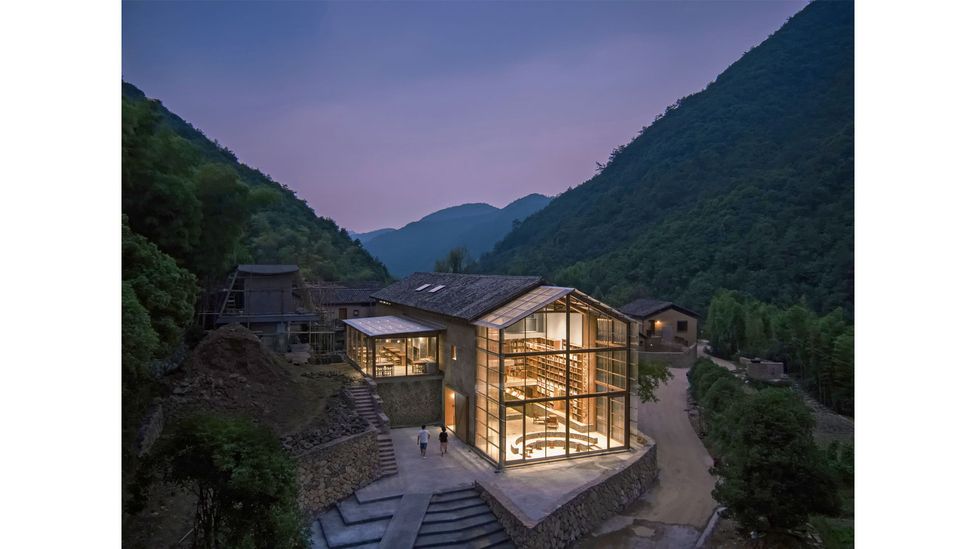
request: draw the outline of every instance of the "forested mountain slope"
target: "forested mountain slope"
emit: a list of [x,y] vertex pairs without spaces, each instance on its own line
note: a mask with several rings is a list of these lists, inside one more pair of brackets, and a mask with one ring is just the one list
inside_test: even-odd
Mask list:
[[540,194],[531,194],[514,201],[502,208],[483,203],[464,204],[443,209],[428,215],[399,229],[375,236],[364,242],[365,248],[382,261],[394,276],[405,276],[413,272],[433,270],[436,261],[444,257],[452,248],[464,247],[473,260],[490,250],[500,240],[511,231],[514,225],[547,205],[551,199]]
[[640,294],[673,300],[703,312],[716,288],[741,290],[768,302],[789,304],[804,300],[815,310],[824,311],[840,306],[853,315],[853,150],[854,19],[852,2],[817,0],[789,20],[778,32],[739,59],[704,90],[679,100],[627,145],[617,148],[599,175],[558,197],[515,229],[475,269],[482,272],[542,274],[555,283],[576,286],[618,304]]
[[[205,282],[219,280],[234,263],[292,263],[300,265],[307,278],[319,280],[388,280],[389,276],[385,268],[330,219],[317,216],[311,208],[291,190],[262,173],[238,161],[233,153],[215,143],[198,130],[130,84],[122,82],[123,127],[123,213],[128,214],[130,227],[149,239]],[[237,215],[243,215],[241,235],[221,234],[234,227]]]

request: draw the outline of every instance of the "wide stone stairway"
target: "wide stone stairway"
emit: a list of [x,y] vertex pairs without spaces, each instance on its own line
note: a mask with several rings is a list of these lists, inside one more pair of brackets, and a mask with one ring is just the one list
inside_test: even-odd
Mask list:
[[398,472],[393,443],[389,434],[389,419],[380,409],[381,401],[373,388],[366,382],[359,382],[351,385],[346,389],[353,403],[358,414],[378,430],[377,440],[382,476],[393,475]]
[[514,547],[502,526],[472,485],[433,493],[406,494],[373,499],[360,499],[358,493],[342,501],[318,516],[312,526],[311,546],[315,549],[353,547],[370,547],[393,548],[399,547],[508,548]]

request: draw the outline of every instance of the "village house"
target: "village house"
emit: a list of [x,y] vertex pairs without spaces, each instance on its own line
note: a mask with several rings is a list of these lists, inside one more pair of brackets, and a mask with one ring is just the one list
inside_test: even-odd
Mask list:
[[240,324],[255,333],[268,348],[283,354],[289,360],[296,363],[317,362],[336,350],[335,331],[335,322],[330,320],[316,309],[297,265],[279,264],[243,264],[237,266],[234,272],[230,274],[225,287],[212,293],[208,301],[215,303],[216,313],[204,313],[213,318],[214,327],[232,324]]
[[376,382],[386,410],[394,424],[441,423],[499,468],[523,463],[621,451],[630,447],[631,420],[635,420],[630,393],[636,366],[637,324],[625,315],[575,289],[548,285],[541,277],[427,273],[417,273],[371,294],[377,301],[375,317],[347,318],[346,352],[351,363]]
[[681,352],[698,344],[698,323],[700,316],[695,312],[669,301],[641,298],[620,307],[618,310],[639,322],[639,349],[645,352]]
[[312,304],[321,315],[327,326],[334,331],[334,339],[329,350],[342,351],[345,347],[345,319],[370,317],[375,315],[376,301],[371,295],[384,286],[382,282],[359,282],[357,283],[327,283],[308,286]]

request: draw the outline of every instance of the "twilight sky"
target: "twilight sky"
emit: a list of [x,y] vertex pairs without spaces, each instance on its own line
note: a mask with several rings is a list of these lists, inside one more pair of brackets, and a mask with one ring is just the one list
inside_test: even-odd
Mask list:
[[760,43],[807,3],[803,0],[727,1],[687,2],[243,2],[123,2],[123,77],[237,154],[238,158],[295,190],[320,214],[355,232],[402,225],[438,209],[467,202],[486,202],[500,207],[528,193],[557,194],[590,178],[615,146],[626,143],[670,103],[702,88],[748,49]]

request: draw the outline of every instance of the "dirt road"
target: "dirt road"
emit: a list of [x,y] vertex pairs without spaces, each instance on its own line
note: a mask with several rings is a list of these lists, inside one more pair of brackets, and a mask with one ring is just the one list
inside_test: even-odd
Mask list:
[[639,403],[638,428],[656,441],[659,472],[658,482],[641,498],[618,515],[613,516],[576,546],[583,548],[619,548],[650,547],[675,549],[693,547],[697,538],[717,504],[710,495],[716,480],[708,473],[712,460],[691,425],[687,412],[687,369],[671,369],[674,379],[658,390],[659,403]]

